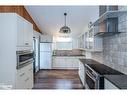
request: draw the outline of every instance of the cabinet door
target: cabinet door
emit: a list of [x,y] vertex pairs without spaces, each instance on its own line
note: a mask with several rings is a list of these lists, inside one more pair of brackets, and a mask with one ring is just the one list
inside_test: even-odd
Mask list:
[[17,70],[17,74],[16,78],[17,76],[16,87],[18,89],[26,89],[25,81],[23,80],[25,80],[27,76],[26,69],[28,68],[24,67]]
[[65,69],[66,65],[66,59],[62,57],[57,57],[53,58],[53,68],[56,69]]
[[24,22],[24,33],[25,31],[24,36],[24,44],[25,46],[29,46],[29,31],[28,27],[29,29],[29,25],[25,20]]
[[16,89],[25,89],[25,84],[24,86],[25,82],[24,81],[25,77],[25,73],[23,71],[22,73],[18,73],[17,78]]
[[53,39],[51,35],[42,35],[41,40],[41,42],[52,42]]
[[106,79],[104,79],[104,81],[105,87],[103,88],[108,89],[118,89],[116,86]]
[[73,65],[74,61],[73,62],[73,57],[69,57],[65,59],[66,61],[65,65],[65,69],[73,69]]
[[17,75],[16,88],[19,89],[29,89],[33,88],[33,64],[30,64],[18,70],[17,71]]
[[81,81],[84,86],[85,84],[85,70],[84,66],[80,61],[79,63],[79,76]]
[[79,59],[76,57],[74,57],[73,60],[73,67],[74,69],[78,69],[79,65]]
[[66,58],[62,57],[61,57],[57,59],[57,63],[58,63],[61,69],[65,69],[66,65]]
[[61,65],[62,62],[60,62],[60,58],[56,57],[54,57],[53,60],[53,68],[56,69],[60,69]]
[[24,46],[24,23],[22,18],[18,16],[17,17],[17,46],[20,46],[18,47],[23,46]]
[[33,77],[33,63],[28,65],[27,73],[27,77],[25,81],[26,83],[26,88],[29,89],[33,88],[33,80],[34,82]]
[[28,22],[28,29],[27,33],[29,46],[32,47],[33,43],[33,28],[32,24]]
[[33,31],[32,24],[25,20],[24,23],[24,45],[28,47],[32,46],[30,47],[32,47],[33,43]]

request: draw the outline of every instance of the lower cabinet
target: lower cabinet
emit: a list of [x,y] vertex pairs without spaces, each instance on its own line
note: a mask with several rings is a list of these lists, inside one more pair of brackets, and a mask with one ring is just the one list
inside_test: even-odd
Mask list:
[[116,86],[106,79],[104,79],[104,82],[105,86],[104,84],[104,89],[120,89],[116,87]]
[[57,56],[59,57],[53,57],[53,61],[51,62],[53,62],[52,67],[54,69],[78,69],[79,67],[79,58],[84,58],[82,57],[63,57]]
[[85,85],[85,69],[84,64],[79,61],[79,69],[78,73],[81,81],[84,87]]
[[16,89],[29,89],[33,88],[33,66],[34,65],[30,64],[26,66],[18,70],[17,69],[16,83]]

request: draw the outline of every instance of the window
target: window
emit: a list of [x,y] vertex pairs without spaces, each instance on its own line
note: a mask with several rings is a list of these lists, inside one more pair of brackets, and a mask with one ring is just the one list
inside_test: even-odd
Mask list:
[[72,48],[72,42],[57,42],[56,45],[57,49],[60,50],[71,50]]
[[57,36],[59,37],[55,37],[53,42],[55,43],[55,49],[60,50],[71,50],[72,48],[72,38],[70,37],[65,37],[59,36],[61,37]]

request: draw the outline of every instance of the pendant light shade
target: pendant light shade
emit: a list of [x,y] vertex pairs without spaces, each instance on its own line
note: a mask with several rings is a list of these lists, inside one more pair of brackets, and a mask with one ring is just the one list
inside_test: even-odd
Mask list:
[[71,29],[67,26],[66,25],[66,19],[67,13],[64,13],[65,19],[65,25],[62,27],[61,27],[59,32],[62,33],[67,34],[71,33]]

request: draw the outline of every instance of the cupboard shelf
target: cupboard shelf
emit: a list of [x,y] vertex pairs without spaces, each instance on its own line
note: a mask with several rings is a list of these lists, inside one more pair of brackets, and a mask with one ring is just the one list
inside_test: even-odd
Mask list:
[[118,17],[127,13],[127,11],[107,11],[99,17],[100,18],[96,20],[92,25],[96,26],[97,25],[105,20],[109,18],[114,18]]

